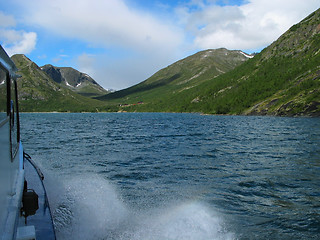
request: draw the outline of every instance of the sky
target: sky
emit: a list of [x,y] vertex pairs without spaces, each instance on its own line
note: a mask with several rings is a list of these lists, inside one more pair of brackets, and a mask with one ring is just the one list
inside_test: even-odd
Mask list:
[[104,88],[118,90],[132,86],[145,80],[159,70],[183,58],[202,50],[219,48],[223,47],[232,50],[241,50],[247,53],[258,52],[269,45],[294,24],[299,22],[320,7],[320,0],[153,0],[4,0],[0,0],[0,43],[10,56],[17,53],[24,54],[40,66],[50,64],[60,67],[72,67],[91,76]]

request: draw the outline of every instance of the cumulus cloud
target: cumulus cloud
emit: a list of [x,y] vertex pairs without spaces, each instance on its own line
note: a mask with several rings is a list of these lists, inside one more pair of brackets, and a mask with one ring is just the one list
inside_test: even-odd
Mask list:
[[[128,87],[138,82],[142,81],[160,68],[165,66],[181,57],[182,48],[184,48],[184,34],[182,29],[174,24],[170,18],[165,19],[158,16],[153,15],[153,13],[137,9],[129,6],[127,0],[80,0],[76,1],[70,0],[62,0],[48,1],[44,4],[42,0],[32,0],[28,1],[18,0],[13,0],[19,3],[19,6],[24,9],[21,18],[26,24],[39,26],[52,34],[71,39],[79,40],[87,44],[93,48],[100,48],[104,51],[112,51],[113,57],[118,48],[120,57],[111,58],[108,55],[98,54],[100,56],[88,56],[92,59],[95,59],[95,64],[88,70],[89,67],[84,68],[84,59],[88,59],[87,55],[82,55],[76,60],[79,68],[83,69],[91,75],[104,86],[117,88]],[[104,64],[98,64],[101,60]],[[146,77],[146,73],[151,74]],[[103,60],[101,56],[105,57]]]
[[11,56],[18,53],[21,54],[27,54],[31,52],[35,49],[37,38],[37,34],[34,32],[17,31],[12,29],[0,29],[0,35],[2,36],[3,46],[6,50],[9,56]]
[[193,4],[198,6],[197,10],[185,7],[178,9],[177,13],[181,15],[187,30],[194,36],[194,43],[196,47],[203,49],[225,47],[231,49],[243,49],[241,50],[263,48],[275,40],[291,26],[301,20],[320,6],[318,0],[308,0],[304,1],[296,0],[284,0],[280,1],[264,0],[248,0],[245,4],[238,6],[220,6],[208,1],[193,1]]
[[7,15],[0,11],[0,34],[1,38],[0,39],[3,46],[6,50],[9,56],[10,56],[17,53],[27,54],[31,52],[35,48],[37,39],[37,34],[34,32],[30,32],[15,30],[14,28],[16,25],[16,21],[14,17],[10,15]]
[[[76,46],[69,51],[70,57],[67,61],[75,60],[78,69],[87,73],[105,87],[118,89],[131,86],[146,79],[158,70],[181,58],[202,49],[225,47],[229,49],[240,49],[248,52],[264,48],[275,40],[288,28],[301,20],[319,7],[319,0],[235,0],[200,0],[178,1],[172,5],[172,1],[157,1],[162,10],[167,12],[161,15],[145,8],[137,8],[137,0],[59,0],[42,2],[42,0],[11,0],[19,10],[19,20],[26,26],[37,26],[39,38],[47,33],[51,36],[59,38],[62,43],[65,38],[82,46],[87,45],[86,49],[76,50]],[[14,31],[15,19],[0,13],[0,29],[7,31],[0,36],[6,36],[6,41],[11,48],[11,52],[22,50],[30,52],[35,46],[37,39],[37,34],[33,32],[19,31]],[[221,2],[227,3],[221,6],[216,3]],[[42,42],[42,46],[52,44]],[[232,2],[241,4],[227,5]],[[96,54],[89,54],[91,49]],[[64,58],[58,57],[59,63]],[[61,44],[59,48],[65,48]],[[101,52],[97,53],[100,48]]]
[[156,51],[160,46],[164,46],[168,49],[175,49],[183,40],[183,36],[178,28],[173,27],[173,25],[165,24],[160,20],[150,14],[128,7],[123,0],[107,0],[109,1],[98,0],[94,1],[90,0],[80,0],[76,2],[69,0],[63,0],[49,1],[44,4],[42,0],[32,0],[25,3],[27,14],[25,14],[25,21],[30,23],[39,25],[51,31],[67,37],[80,39],[104,47],[109,47],[113,46],[124,47],[130,49]]

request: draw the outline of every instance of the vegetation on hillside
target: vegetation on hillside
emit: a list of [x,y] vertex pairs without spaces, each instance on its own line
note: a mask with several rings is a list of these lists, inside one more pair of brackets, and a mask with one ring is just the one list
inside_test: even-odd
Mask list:
[[19,90],[18,95],[20,107],[20,111],[27,112],[52,112],[50,111],[66,112],[70,111],[75,112],[83,112],[88,111],[93,112],[102,110],[105,111],[110,110],[102,102],[92,99],[84,97],[68,89],[61,86],[55,82],[33,62],[24,55],[14,55],[12,58],[19,70],[18,73],[22,77],[17,80]]
[[[199,85],[231,70],[248,60],[250,56],[245,54],[240,51],[232,51],[225,49],[211,49],[209,50],[202,51],[179,61],[159,71],[146,80],[132,87],[106,95],[97,99],[106,101],[110,104],[114,104],[121,105],[126,108],[135,104],[142,105],[146,104],[151,108],[160,101],[164,101],[179,93],[184,94],[186,90],[194,88]],[[151,111],[150,108],[146,111]]]
[[[276,41],[252,58],[240,51],[232,51],[225,49],[208,50],[200,52],[179,61],[159,71],[149,78],[141,83],[126,89],[92,99],[95,94],[93,88],[83,86],[84,92],[76,92],[64,83],[61,74],[59,79],[55,81],[50,76],[24,55],[16,55],[12,57],[19,70],[18,74],[23,75],[18,81],[20,107],[22,111],[46,111],[70,112],[125,111],[156,112],[196,112],[212,114],[278,115],[283,116],[320,116],[320,8],[304,20],[293,26]],[[69,68],[64,68],[68,74],[74,74],[75,72],[70,73]],[[73,89],[78,84],[75,79]]]
[[320,11],[319,9],[301,22],[291,28],[276,41],[253,58],[240,65],[233,70],[189,89],[165,96],[157,96],[152,100],[143,104],[126,107],[125,111],[150,111],[173,112],[198,112],[214,114],[233,114],[286,115],[292,116],[303,115],[320,116],[320,110],[320,28]]

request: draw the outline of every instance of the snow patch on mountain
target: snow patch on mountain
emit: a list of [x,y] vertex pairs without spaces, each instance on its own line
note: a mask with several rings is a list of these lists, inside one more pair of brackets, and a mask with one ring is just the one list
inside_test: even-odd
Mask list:
[[253,58],[255,56],[247,54],[241,51],[240,52],[241,54],[248,58]]

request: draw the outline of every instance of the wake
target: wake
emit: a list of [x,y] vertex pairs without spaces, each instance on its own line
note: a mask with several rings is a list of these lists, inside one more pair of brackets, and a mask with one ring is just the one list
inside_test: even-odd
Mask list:
[[[173,204],[169,206],[159,207],[155,209],[145,209],[137,211],[130,210],[126,205],[117,192],[115,187],[102,177],[94,174],[85,174],[87,175],[75,176],[63,181],[63,189],[58,191],[63,194],[53,196],[52,208],[54,221],[56,228],[58,239],[71,239],[88,240],[92,239],[131,240],[188,240],[195,239],[199,240],[220,239],[235,239],[234,234],[229,232],[225,229],[223,220],[219,214],[204,204],[197,201]],[[50,190],[56,192],[56,180],[54,185],[48,185]]]

